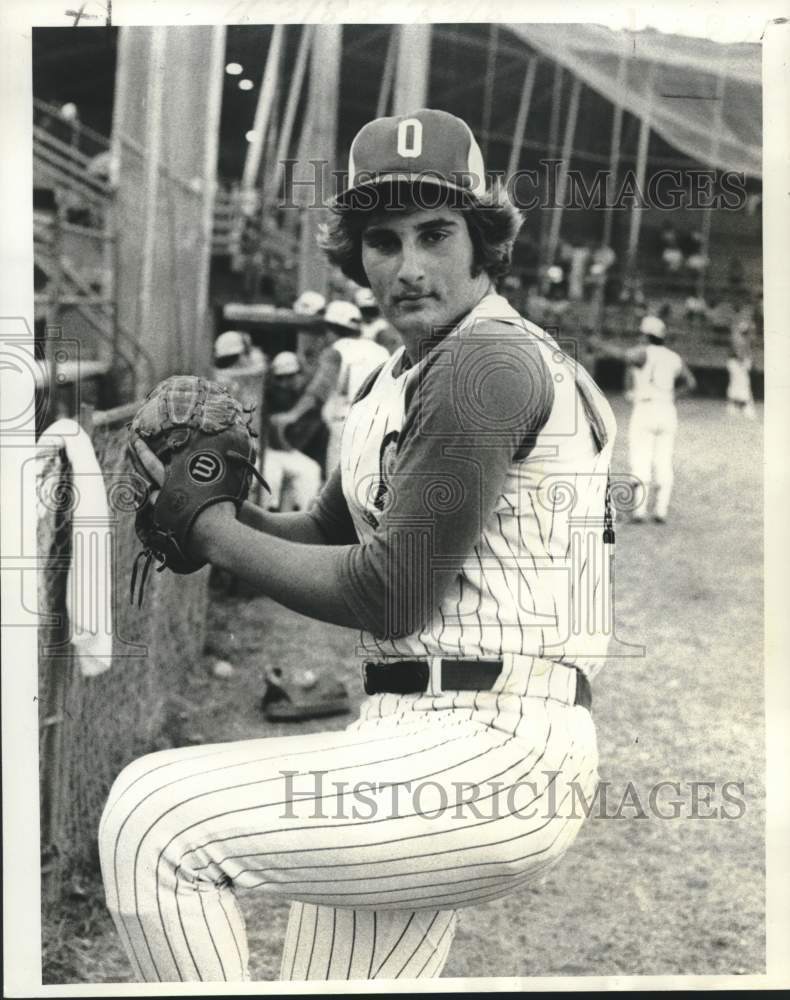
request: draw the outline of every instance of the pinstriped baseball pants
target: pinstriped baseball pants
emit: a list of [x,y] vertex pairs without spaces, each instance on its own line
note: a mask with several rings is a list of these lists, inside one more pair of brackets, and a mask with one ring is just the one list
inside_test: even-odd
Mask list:
[[108,906],[139,981],[238,981],[248,979],[246,933],[236,894],[263,890],[292,901],[281,968],[281,979],[312,980],[434,977],[442,972],[456,928],[456,909],[510,893],[556,862],[576,836],[585,816],[578,803],[591,800],[597,783],[597,755],[594,726],[588,710],[546,698],[461,691],[451,696],[378,695],[364,702],[360,719],[346,730],[168,750],[144,757],[127,766],[114,784],[100,823],[99,846]]

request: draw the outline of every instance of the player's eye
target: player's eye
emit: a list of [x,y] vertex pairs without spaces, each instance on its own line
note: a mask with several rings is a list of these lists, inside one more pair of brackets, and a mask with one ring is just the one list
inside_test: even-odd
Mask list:
[[363,236],[363,242],[366,247],[383,253],[392,252],[397,248],[397,240],[388,234],[380,233],[374,234],[367,234]]
[[448,231],[444,230],[431,230],[423,234],[424,241],[431,245],[435,245],[440,243],[447,239],[449,235]]

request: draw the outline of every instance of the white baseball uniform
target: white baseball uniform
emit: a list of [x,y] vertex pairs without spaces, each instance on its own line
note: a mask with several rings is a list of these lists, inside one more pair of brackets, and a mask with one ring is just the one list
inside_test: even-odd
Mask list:
[[727,359],[728,381],[727,398],[730,412],[739,412],[750,418],[754,418],[755,414],[754,402],[751,385],[750,374],[752,363],[747,355],[745,358],[731,357]]
[[632,391],[633,405],[629,428],[629,451],[631,472],[644,486],[634,513],[635,517],[644,517],[648,507],[651,484],[655,486],[655,515],[664,519],[667,515],[673,484],[673,456],[677,424],[674,388],[676,380],[683,368],[683,362],[677,353],[661,345],[650,344],[629,352],[627,359],[633,367],[634,382]]
[[373,340],[361,337],[341,337],[331,346],[340,355],[341,363],[336,386],[324,405],[323,416],[329,428],[329,439],[327,450],[326,468],[330,471],[337,466],[340,456],[340,443],[344,423],[350,409],[351,403],[362,385],[371,372],[389,359],[388,351]]
[[[362,655],[391,663],[395,676],[417,658],[427,667],[425,689],[405,694],[374,692],[362,704],[359,720],[342,731],[162,751],[133,762],[117,779],[104,812],[99,839],[108,904],[139,978],[150,980],[239,980],[247,977],[247,940],[235,893],[261,890],[292,901],[281,970],[282,979],[428,978],[440,975],[456,928],[457,909],[507,894],[534,879],[560,858],[580,830],[597,782],[597,748],[592,716],[579,700],[582,676],[593,677],[607,651],[608,551],[603,542],[608,468],[616,430],[610,408],[590,378],[544,333],[524,320],[500,296],[490,295],[423,360],[410,366],[402,350],[369,379],[349,411],[342,442],[341,469],[333,474],[312,512],[346,560],[338,581],[365,626],[360,641]],[[489,689],[466,688],[459,676],[480,656],[493,661]]]
[[295,449],[286,450],[267,448],[262,462],[262,473],[270,490],[267,500],[268,509],[276,508],[283,512],[297,510],[306,511],[321,489],[322,471],[320,465],[310,457]]

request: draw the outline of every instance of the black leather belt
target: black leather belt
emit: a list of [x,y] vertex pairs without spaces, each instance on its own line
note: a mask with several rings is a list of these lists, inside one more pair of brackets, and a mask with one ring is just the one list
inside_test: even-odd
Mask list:
[[[430,668],[427,660],[398,660],[368,661],[363,664],[364,688],[367,695],[383,693],[404,694],[423,693],[429,688]],[[441,690],[460,691],[482,691],[491,690],[503,667],[502,661],[498,659],[441,659]],[[590,709],[592,701],[591,688],[588,678],[577,668],[570,665],[560,665],[567,669],[573,669],[576,673],[576,690],[574,704]]]

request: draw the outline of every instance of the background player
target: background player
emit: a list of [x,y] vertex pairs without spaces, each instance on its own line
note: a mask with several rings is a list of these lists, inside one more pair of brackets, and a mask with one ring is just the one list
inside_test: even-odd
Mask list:
[[632,515],[632,522],[641,523],[647,518],[651,485],[655,486],[654,522],[666,523],[673,484],[673,454],[678,421],[675,400],[677,391],[693,392],[697,381],[680,355],[665,346],[666,327],[662,319],[649,314],[641,320],[640,331],[645,341],[643,346],[624,350],[604,343],[596,338],[590,338],[590,344],[601,353],[624,360],[631,370],[632,377],[629,391],[633,405],[629,427],[629,459],[631,472],[643,485],[639,502]]
[[736,320],[733,326],[731,337],[731,346],[727,362],[728,377],[727,400],[728,412],[741,415],[751,420],[757,418],[751,384],[753,328],[753,323],[751,319],[746,320]]
[[[333,300],[321,310],[326,330],[325,346],[315,361],[315,369],[309,383],[287,409],[278,411],[272,419],[277,439],[291,441],[320,462],[325,474],[329,474],[338,463],[340,440],[344,422],[352,399],[368,375],[388,359],[388,351],[373,340],[362,337],[362,315],[357,306],[345,300]],[[316,415],[320,415],[322,426],[326,426],[326,436],[320,438],[322,454],[309,449],[300,429],[314,427]]]
[[288,424],[290,430],[299,432],[299,441],[284,433],[278,421],[280,414],[290,411],[301,397],[304,386],[299,358],[292,351],[282,351],[272,361],[266,388],[265,397],[268,414],[268,443],[263,460],[263,475],[271,491],[267,499],[269,509],[282,511],[307,510],[319,492],[322,481],[322,471],[320,463],[306,453],[306,449],[316,440],[319,450],[325,440],[325,427],[319,413],[314,413],[314,419],[310,421],[310,412],[306,412],[299,423]]
[[[349,278],[369,285],[405,345],[360,387],[345,423],[340,461],[313,510],[273,515],[247,504],[236,521],[233,505],[214,504],[197,517],[190,541],[197,555],[233,571],[290,608],[324,621],[360,629],[366,694],[358,721],[344,731],[162,751],[127,766],[112,788],[99,833],[108,904],[137,975],[146,980],[233,980],[247,977],[246,935],[234,893],[253,888],[292,900],[282,966],[284,979],[422,978],[440,975],[455,931],[457,909],[514,891],[561,858],[584,822],[573,789],[590,801],[597,781],[597,753],[589,681],[602,664],[609,640],[604,618],[608,565],[600,523],[606,520],[608,475],[615,430],[611,409],[588,375],[494,291],[493,282],[506,271],[521,218],[500,190],[486,190],[481,152],[465,122],[443,112],[426,110],[368,123],[352,143],[349,190],[339,197],[323,247]],[[596,558],[574,561],[571,528],[590,517],[585,550],[598,546]],[[165,470],[144,446],[137,452],[156,482],[162,483]],[[430,205],[415,176],[433,175]],[[593,617],[571,621],[573,607]]]
[[323,409],[324,418],[329,428],[329,439],[327,451],[327,469],[330,473],[340,461],[340,442],[345,421],[350,409],[351,403],[367,377],[373,371],[389,359],[389,352],[374,340],[362,337],[362,315],[357,306],[347,301],[335,300],[327,305],[324,316],[328,337],[328,344],[319,366],[319,371],[322,363],[336,366],[337,374]]

